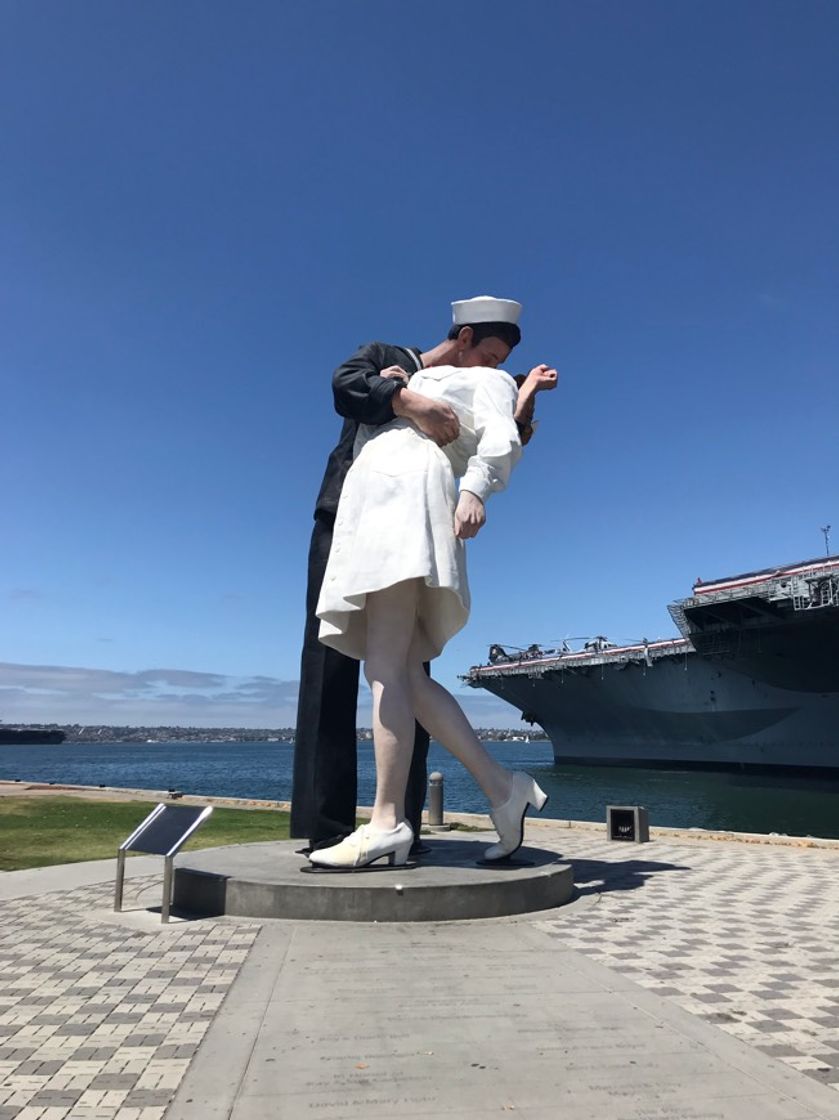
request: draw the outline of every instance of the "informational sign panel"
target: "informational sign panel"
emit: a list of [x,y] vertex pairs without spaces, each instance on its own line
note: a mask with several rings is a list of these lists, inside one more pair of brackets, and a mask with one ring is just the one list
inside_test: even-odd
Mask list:
[[167,856],[174,855],[192,834],[212,812],[212,806],[197,806],[169,805],[161,803],[120,846],[120,850]]
[[171,904],[173,857],[188,839],[212,813],[212,806],[198,806],[168,805],[161,802],[120,846],[118,850],[114,910],[121,911],[124,881],[125,856],[128,851],[164,856],[163,898],[161,909],[161,922],[168,922]]

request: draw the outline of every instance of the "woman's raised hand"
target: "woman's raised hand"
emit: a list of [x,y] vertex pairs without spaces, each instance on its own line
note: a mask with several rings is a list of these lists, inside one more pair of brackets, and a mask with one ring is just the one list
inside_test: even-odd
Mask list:
[[556,389],[558,378],[558,371],[544,363],[543,363],[533,367],[524,379],[524,385],[529,387],[534,392]]

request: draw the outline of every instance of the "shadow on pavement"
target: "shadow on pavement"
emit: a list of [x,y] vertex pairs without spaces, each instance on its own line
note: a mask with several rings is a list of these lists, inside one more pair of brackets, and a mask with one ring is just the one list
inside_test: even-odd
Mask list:
[[650,876],[664,871],[691,871],[690,866],[635,859],[618,862],[571,858],[569,861],[572,867],[577,896],[593,895],[613,891],[629,891],[641,888]]

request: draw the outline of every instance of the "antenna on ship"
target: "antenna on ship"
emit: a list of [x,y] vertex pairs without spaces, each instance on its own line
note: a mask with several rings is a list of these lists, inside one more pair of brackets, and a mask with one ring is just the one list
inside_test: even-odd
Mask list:
[[829,523],[828,525],[821,527],[821,531],[824,535],[825,541],[826,556],[830,557],[830,534],[831,526]]

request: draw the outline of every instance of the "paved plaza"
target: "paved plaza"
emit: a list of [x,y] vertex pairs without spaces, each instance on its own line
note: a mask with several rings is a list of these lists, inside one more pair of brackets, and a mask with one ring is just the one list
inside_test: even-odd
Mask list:
[[831,850],[724,841],[670,842],[660,840],[636,847],[633,859],[619,845],[574,833],[553,843],[573,862],[580,905],[564,908],[545,921],[534,916],[534,925],[551,933],[564,946],[581,952],[767,1054],[826,1083],[839,1092],[839,843]]
[[[257,925],[199,922],[157,927],[150,916],[112,915],[113,883],[107,882],[3,901],[0,940],[0,1120],[15,1118],[57,1120],[69,1114],[105,1120],[115,1117],[151,1120],[162,1115],[259,932]],[[127,906],[160,905],[160,878],[131,878],[126,893]],[[1,888],[19,873],[7,873],[0,881]]]
[[0,885],[0,1120],[276,1120],[304,1118],[490,1116],[614,1120],[839,1118],[839,845],[811,848],[660,836],[644,846],[608,842],[603,831],[539,821],[528,838],[573,864],[577,893],[564,908],[515,918],[434,924],[372,924],[206,919],[159,924],[161,862],[148,856],[129,860],[124,914],[112,913],[114,860],[2,874]]

